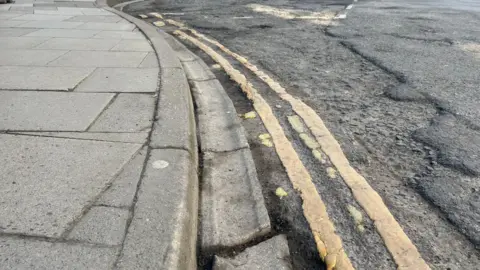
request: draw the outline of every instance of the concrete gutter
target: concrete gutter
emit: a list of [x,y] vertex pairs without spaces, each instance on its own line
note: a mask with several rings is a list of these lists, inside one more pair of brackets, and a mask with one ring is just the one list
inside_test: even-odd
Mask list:
[[199,189],[198,184],[198,161],[195,116],[193,104],[189,85],[182,66],[174,51],[154,26],[108,6],[106,0],[98,0],[96,5],[115,14],[134,24],[148,39],[155,51],[160,68],[157,106],[149,145],[150,153],[149,158],[140,187],[132,222],[126,237],[117,267],[121,269],[196,269],[197,259],[196,255]]

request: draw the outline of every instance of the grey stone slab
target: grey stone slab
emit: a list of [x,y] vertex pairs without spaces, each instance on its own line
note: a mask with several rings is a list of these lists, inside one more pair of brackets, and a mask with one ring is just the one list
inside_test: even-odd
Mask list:
[[99,32],[97,31],[99,30],[89,30],[67,29],[40,29],[42,30],[35,31],[28,34],[25,36],[35,36],[56,37],[61,37],[80,38],[88,38],[92,37]]
[[85,132],[16,132],[16,134],[34,135],[51,137],[66,138],[80,139],[91,140],[106,141],[115,142],[138,143],[142,144],[146,142],[148,136],[148,132],[128,133],[107,133]]
[[99,30],[120,31],[130,31],[134,29],[136,27],[132,24],[128,23],[119,23],[99,22],[85,22],[84,24],[78,27],[78,29],[86,29]]
[[146,40],[123,40],[110,50],[115,51],[140,51],[149,52],[153,51],[153,49],[149,42]]
[[191,97],[189,85],[182,68],[169,68],[163,70],[161,79],[162,83],[159,95],[159,102],[157,108],[157,118],[154,124],[151,139],[151,147],[156,148],[169,147],[173,147],[186,149],[191,152],[196,152],[197,147],[196,142],[195,119],[193,113],[193,105]]
[[97,68],[92,74],[77,87],[76,91],[95,92],[156,92],[158,82],[159,68],[148,68],[143,69],[135,68]]
[[196,160],[192,160],[188,152],[183,150],[164,149],[160,150],[152,150],[148,161],[138,195],[138,199],[135,208],[135,212],[125,240],[123,252],[118,263],[118,269],[196,269],[196,255],[197,221],[198,183],[196,171]]
[[112,15],[111,13],[106,11],[102,9],[94,8],[82,8],[82,10],[83,14],[88,15]]
[[226,258],[215,256],[213,270],[251,270],[255,269],[268,270],[291,270],[292,266],[290,260],[290,254],[286,237],[283,235],[279,235],[260,243],[255,246],[247,248],[242,252],[232,258]]
[[37,49],[64,50],[84,50],[88,51],[92,50],[107,51],[114,47],[121,40],[111,39],[101,39],[103,40],[96,39],[92,39],[84,38],[86,39],[72,38],[53,38],[34,48]]
[[33,13],[34,10],[33,7],[21,6],[13,6],[8,10],[13,11],[24,11],[28,12]]
[[67,238],[70,239],[85,241],[91,243],[97,243],[109,245],[118,245],[122,244],[129,215],[129,211],[126,209],[122,209],[110,207],[96,206],[91,208],[74,228]]
[[145,39],[145,35],[144,37],[143,34],[139,32],[119,31],[102,31],[100,32],[93,37],[96,38],[111,38],[130,39]]
[[0,13],[0,20],[7,20],[24,15],[23,13],[7,12],[5,13]]
[[141,144],[106,142],[93,141],[4,134],[0,136],[0,157],[2,165],[0,168],[2,189],[0,189],[0,213],[1,217],[0,224],[1,231],[8,233],[30,234],[51,237],[58,237],[65,232],[71,223],[82,215],[84,208],[93,203],[94,198],[105,188],[116,174],[141,146]]
[[0,74],[2,74],[3,78],[0,82],[0,89],[15,90],[65,90],[65,91],[73,89],[78,83],[89,75],[95,68],[79,68],[39,67],[15,66],[0,66]]
[[44,130],[51,131],[84,131],[102,111],[112,98],[114,94],[84,93],[38,92],[8,91],[4,91],[0,93],[0,130],[19,130],[40,131]]
[[53,10],[47,10],[36,8],[35,9],[34,14],[54,15],[83,15],[83,14],[80,9],[76,10],[69,10],[67,11],[63,10],[59,10],[56,8]]
[[96,7],[94,3],[92,2],[75,2],[74,0],[75,7],[89,8],[93,8]]
[[37,4],[34,4],[34,13],[37,14],[42,14],[42,12],[37,12],[40,11],[56,11],[58,10],[56,6],[37,6]]
[[176,55],[182,62],[187,61],[193,61],[198,59],[198,58],[195,54],[190,51],[182,44],[175,38],[168,34],[162,31],[163,32],[160,32],[165,39],[173,50],[175,51]]
[[22,36],[36,31],[39,29],[27,29],[9,28],[0,28],[0,36],[3,37],[17,37]]
[[114,265],[117,250],[113,248],[103,248],[77,244],[55,243],[15,238],[0,238],[0,269],[23,269],[38,270],[42,269],[57,270],[74,269],[78,270],[89,269],[109,269]]
[[142,68],[148,68],[159,67],[158,62],[158,60],[155,52],[149,52],[145,58],[142,62],[139,67]]
[[34,50],[19,50],[5,49],[0,51],[0,65],[23,65],[27,66],[29,65],[42,66],[66,53],[68,51],[58,50],[46,50],[42,51]]
[[146,131],[151,128],[151,119],[153,115],[155,97],[150,94],[119,94],[117,98],[113,102],[94,123],[89,130],[95,132],[103,131],[112,132],[135,132]]
[[9,9],[9,8],[13,5],[9,4],[3,3],[5,4],[0,5],[0,11],[8,11]]
[[12,20],[34,21],[63,21],[68,19],[72,17],[73,16],[65,15],[53,15],[35,14],[25,14],[25,15],[13,17]]
[[121,21],[119,20],[123,20],[121,18],[117,16],[103,15],[79,15],[81,16],[76,16],[71,18],[65,21],[82,22],[104,22],[115,23]]
[[245,133],[232,102],[221,85],[217,80],[210,80],[208,81],[194,81],[192,91],[195,97],[195,101],[197,105],[197,116],[199,120],[198,128],[202,142],[201,146],[203,151],[214,151],[218,152],[229,151],[242,148],[248,148],[248,142],[246,138]]
[[15,26],[15,27],[24,28],[30,28],[51,29],[71,29],[76,28],[80,26],[85,23],[79,22],[73,22],[53,21],[32,21],[26,23]]
[[49,39],[48,37],[0,37],[0,48],[3,49],[29,49]]
[[0,20],[0,28],[7,28],[16,26],[27,23],[26,21],[22,21],[6,20]]
[[56,66],[89,67],[137,67],[143,60],[147,54],[146,52],[117,52],[91,51],[71,51],[53,61],[49,63],[49,66]]
[[202,81],[206,80],[215,79],[215,75],[211,72],[207,65],[201,60],[196,60],[198,61],[182,62],[183,67],[185,70],[188,79],[191,80],[195,80]]
[[243,149],[232,152],[218,153],[208,152],[204,154],[203,180],[201,194],[201,215],[202,219],[201,224],[202,246],[203,250],[212,251],[226,247],[233,247],[241,245],[270,232],[271,228],[268,213],[266,209],[260,185],[253,160],[249,149]]
[[111,186],[103,193],[96,203],[98,205],[102,205],[118,207],[123,207],[127,208],[132,205],[138,182],[140,179],[147,152],[145,146],[123,169],[121,173],[116,178],[113,182]]

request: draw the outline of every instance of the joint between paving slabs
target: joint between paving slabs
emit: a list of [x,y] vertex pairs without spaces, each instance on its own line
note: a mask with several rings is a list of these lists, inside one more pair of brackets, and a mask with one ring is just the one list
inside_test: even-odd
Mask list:
[[119,95],[120,94],[116,93],[105,106],[102,110],[89,125],[85,130],[85,131],[89,131],[96,122],[101,116],[113,103],[117,98]]
[[[1,133],[3,133],[11,135],[24,136],[39,137],[54,138],[65,139],[76,140],[87,141],[106,142],[110,142],[128,144],[141,144],[137,142],[127,142],[123,141],[105,140],[100,139],[84,138],[76,138],[72,137],[60,136],[36,134],[24,134],[27,132],[32,132],[32,131],[20,131],[12,132],[6,131],[8,132],[0,132]],[[99,132],[74,132],[77,133],[82,134],[86,134],[90,133],[92,134],[101,133]],[[34,131],[33,132],[38,133],[47,132],[45,131]],[[61,133],[61,131],[46,131],[49,132],[57,132]]]

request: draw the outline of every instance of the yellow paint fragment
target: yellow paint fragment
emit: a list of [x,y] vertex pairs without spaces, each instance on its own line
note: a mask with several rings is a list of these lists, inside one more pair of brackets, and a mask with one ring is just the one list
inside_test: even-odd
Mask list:
[[287,118],[290,124],[295,131],[299,133],[303,133],[305,132],[305,128],[303,124],[298,115],[294,115],[292,116],[288,116]]
[[143,19],[145,19],[149,17],[143,14],[139,14],[138,16]]
[[243,117],[246,119],[252,119],[256,117],[256,112],[254,111],[250,111],[252,112],[245,113]]
[[305,133],[298,134],[302,140],[307,147],[313,150],[314,149],[319,148],[320,146],[315,139],[310,136],[309,135]]
[[327,174],[330,178],[335,179],[336,177],[336,170],[334,168],[330,167],[329,167],[327,169],[326,168]]
[[311,151],[313,152],[312,153],[315,158],[322,164],[325,164],[326,162],[326,160],[323,155],[319,150],[315,149]]
[[275,193],[280,199],[287,196],[288,194],[283,188],[279,187],[278,187],[275,192]]
[[158,27],[161,27],[165,25],[166,24],[162,21],[157,21],[153,22],[154,25]]
[[266,133],[262,134],[261,134],[258,136],[261,141],[262,144],[268,147],[273,147],[273,141],[272,143],[270,134]]
[[358,231],[359,230],[362,234],[364,231],[363,220],[363,216],[361,212],[353,206],[349,204],[348,206],[347,204],[347,208],[350,214],[354,220],[355,225]]
[[214,64],[210,67],[213,69],[218,69],[216,70],[221,69],[221,66],[218,64]]
[[156,12],[152,12],[148,14],[150,15],[160,19],[163,19],[163,16],[160,14]]

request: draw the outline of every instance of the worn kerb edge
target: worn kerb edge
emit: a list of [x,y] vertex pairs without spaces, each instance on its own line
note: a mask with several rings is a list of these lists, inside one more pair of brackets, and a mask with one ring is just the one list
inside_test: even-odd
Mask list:
[[229,75],[231,79],[237,82],[250,100],[252,100],[255,109],[261,118],[266,128],[271,135],[278,154],[287,171],[287,173],[294,187],[299,191],[303,201],[303,206],[304,214],[311,227],[320,255],[327,265],[328,269],[353,269],[352,265],[344,251],[340,237],[335,232],[335,228],[328,216],[325,205],[317,192],[310,175],[285,135],[281,126],[276,118],[267,102],[258,94],[256,90],[241,72],[233,68],[225,58],[203,43],[179,30],[175,30],[174,34],[193,43],[205,52],[224,68]]
[[[182,237],[176,235],[176,239],[184,239],[184,241],[189,247],[184,249],[177,246],[176,250],[181,253],[182,253],[182,250],[191,250],[190,254],[180,254],[171,269],[187,269],[193,266],[188,264],[191,262],[196,264],[196,259],[197,219],[197,214],[193,217],[190,217],[191,224],[190,224],[189,228],[184,228],[182,232],[187,232],[191,235]],[[114,9],[105,5],[105,0],[99,1],[99,6],[110,12],[114,13],[136,25],[143,33],[152,44],[152,46],[155,50],[156,39],[152,37],[157,36],[163,40],[163,37],[158,33],[154,27],[142,21],[120,11]],[[196,172],[198,167],[198,155],[196,153],[190,153],[192,167],[195,168],[193,172],[189,173],[190,183],[197,183],[197,176]],[[192,199],[193,208],[198,205],[198,192],[195,192],[195,194],[191,194],[189,199]],[[165,43],[161,47],[170,52],[168,55],[175,55],[173,49]],[[160,68],[162,61],[168,61],[168,59],[161,59],[164,54],[156,53]],[[194,124],[193,105],[191,103],[189,116]],[[195,125],[189,127],[193,129],[192,134],[196,134]],[[188,138],[191,140],[196,140],[195,136],[194,138]],[[190,102],[192,102],[191,95],[189,97]],[[182,244],[177,242],[177,244],[183,245]],[[199,211],[192,211],[196,213]],[[195,149],[191,151],[197,151]],[[196,190],[195,188],[190,190]]]
[[262,80],[284,100],[290,103],[293,109],[304,121],[315,137],[321,148],[329,158],[351,190],[355,198],[373,221],[387,248],[394,259],[399,269],[410,269],[414,270],[423,269],[430,269],[428,265],[423,259],[415,246],[408,237],[390,212],[380,196],[356,170],[350,165],[339,144],[324,124],[322,119],[318,116],[314,110],[300,100],[293,97],[281,85],[255,66],[248,62],[246,58],[234,53],[220,43],[205,36],[192,29],[187,29],[193,34],[216,46],[229,55],[233,57],[256,75]]

